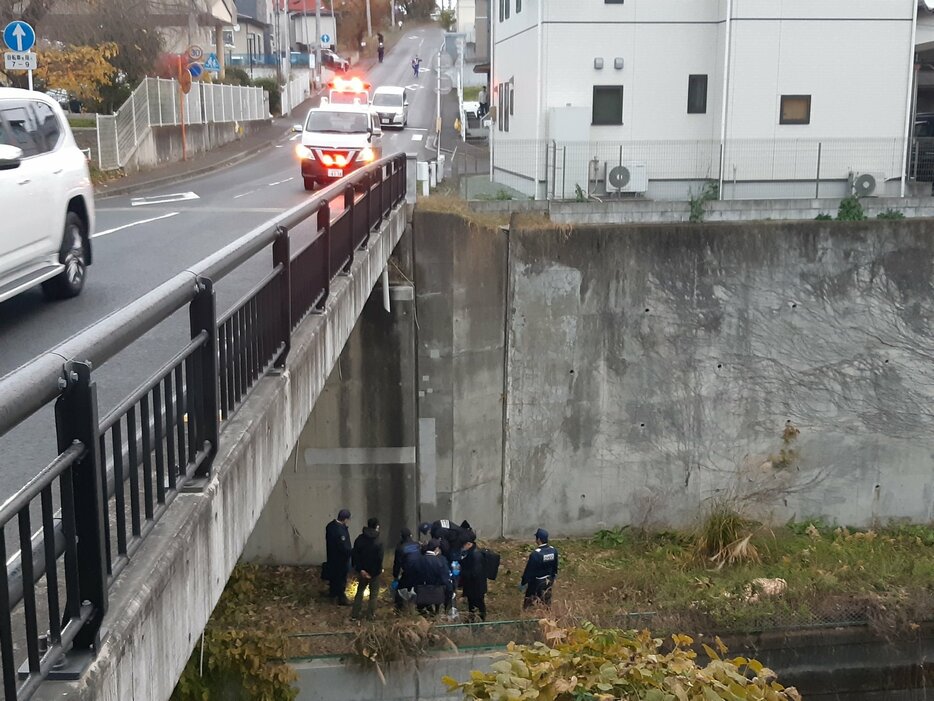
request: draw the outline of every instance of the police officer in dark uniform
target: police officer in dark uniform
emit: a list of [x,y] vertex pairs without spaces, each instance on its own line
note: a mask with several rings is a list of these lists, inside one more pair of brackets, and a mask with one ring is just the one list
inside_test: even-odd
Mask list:
[[422,557],[420,544],[413,540],[410,528],[402,527],[400,535],[400,541],[396,547],[395,552],[392,572],[394,581],[395,599],[396,608],[401,609],[409,599],[407,595],[411,591],[414,595],[414,587],[419,581],[419,567]]
[[555,548],[548,543],[549,535],[545,529],[539,527],[535,533],[537,547],[530,555],[522,577],[520,587],[525,589],[524,608],[528,608],[538,602],[550,606],[552,595],[552,588],[558,572],[558,554]]
[[329,596],[343,606],[351,605],[346,596],[347,577],[350,567],[350,558],[352,550],[352,545],[347,524],[352,516],[348,509],[341,509],[336,519],[326,525],[326,552],[327,560],[324,567],[323,576],[329,583]]

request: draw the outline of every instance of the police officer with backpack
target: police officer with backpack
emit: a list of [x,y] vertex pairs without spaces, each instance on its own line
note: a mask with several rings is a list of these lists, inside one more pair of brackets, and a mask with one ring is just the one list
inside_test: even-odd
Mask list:
[[539,527],[535,533],[537,547],[530,555],[521,580],[520,588],[525,589],[524,608],[528,608],[537,603],[550,605],[552,596],[552,588],[558,572],[558,554],[556,549],[548,543],[549,535],[545,529]]

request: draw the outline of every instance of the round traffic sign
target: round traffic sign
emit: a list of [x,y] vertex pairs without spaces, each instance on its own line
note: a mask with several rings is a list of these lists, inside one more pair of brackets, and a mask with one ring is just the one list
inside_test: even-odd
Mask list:
[[11,51],[22,52],[27,52],[35,45],[36,37],[34,29],[27,23],[20,20],[11,22],[4,28],[3,35],[4,42]]
[[203,65],[197,62],[193,62],[187,66],[188,71],[192,78],[197,79],[204,73],[204,69]]
[[180,85],[181,90],[183,94],[187,94],[190,92],[192,85],[192,76],[189,70],[181,70],[178,77]]
[[189,59],[193,62],[197,62],[201,60],[204,56],[204,52],[203,48],[197,45],[192,45],[188,47],[186,52]]
[[331,42],[331,38],[329,34],[323,34],[322,33],[321,38],[322,43],[326,44],[330,44]]

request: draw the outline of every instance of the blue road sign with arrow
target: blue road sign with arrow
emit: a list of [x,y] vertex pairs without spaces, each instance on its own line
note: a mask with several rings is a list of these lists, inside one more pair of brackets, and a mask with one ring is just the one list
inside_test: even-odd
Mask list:
[[28,23],[18,20],[8,23],[3,32],[3,41],[10,50],[18,52],[27,52],[34,46],[36,39],[35,31]]
[[321,39],[322,43],[326,44],[330,44],[331,42],[331,38],[329,34],[323,34],[322,36],[321,34]]
[[204,61],[203,66],[204,70],[211,72],[220,72],[220,66],[216,53],[210,53]]

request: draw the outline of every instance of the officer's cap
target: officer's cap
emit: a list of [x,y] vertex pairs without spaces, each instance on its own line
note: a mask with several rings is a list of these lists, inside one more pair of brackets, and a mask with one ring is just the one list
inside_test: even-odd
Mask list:
[[548,542],[549,538],[549,534],[548,531],[542,528],[538,528],[535,533],[534,537],[542,542]]
[[427,534],[430,530],[431,526],[428,522],[424,522],[419,525],[419,532],[423,534]]
[[338,514],[337,520],[341,521],[346,520],[351,518],[351,512],[347,509],[341,509]]

